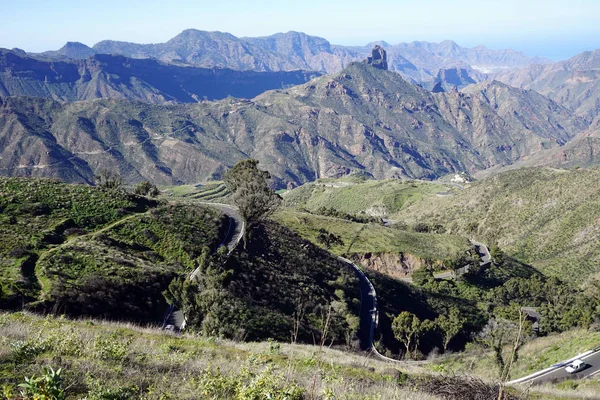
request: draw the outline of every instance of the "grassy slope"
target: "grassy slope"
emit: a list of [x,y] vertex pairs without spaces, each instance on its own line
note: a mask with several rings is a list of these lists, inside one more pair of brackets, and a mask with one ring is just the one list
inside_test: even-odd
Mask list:
[[124,219],[100,231],[70,240],[42,255],[36,265],[38,277],[44,277],[47,283],[43,288],[43,300],[59,306],[61,311],[73,315],[90,315],[114,318],[156,321],[156,317],[161,315],[166,305],[161,293],[175,276],[192,271],[203,247],[217,249],[226,228],[224,217],[218,212],[208,208],[191,205],[170,205],[154,209],[147,213],[139,214]]
[[21,290],[26,291],[21,276],[22,268],[29,269],[28,264],[34,263],[39,254],[56,244],[65,240],[70,231],[85,234],[117,221],[136,212],[143,212],[157,203],[145,199],[116,192],[103,191],[82,185],[68,185],[57,181],[49,180],[14,178],[0,178],[0,274],[5,293],[11,294]]
[[[282,387],[300,387],[307,397],[323,398],[327,392],[343,398],[402,399],[429,400],[433,397],[397,385],[397,373],[389,364],[365,358],[361,355],[310,346],[278,344],[268,342],[247,344],[190,335],[176,336],[161,331],[95,321],[71,321],[64,319],[43,318],[25,314],[0,314],[0,385],[21,383],[24,377],[40,373],[43,365],[65,368],[65,386],[70,386],[68,398],[94,398],[104,391],[132,393],[119,399],[139,398],[150,399],[168,398],[185,399],[210,398],[219,399],[234,398],[226,392],[234,389],[231,380],[227,381],[227,377],[237,378],[256,390],[258,398],[264,398],[258,391],[272,384]],[[34,349],[27,352],[11,351],[11,343],[20,347]],[[411,367],[409,372],[419,372]]]
[[337,180],[325,179],[306,184],[284,194],[285,203],[290,207],[303,207],[313,212],[321,207],[331,207],[349,214],[357,214],[372,211],[386,215],[390,215],[423,198],[439,192],[444,192],[448,189],[444,185],[412,181],[386,180],[381,181],[373,180],[362,181],[358,179],[346,179]]
[[315,243],[321,228],[340,236],[344,242],[344,246],[334,246],[331,250],[334,254],[395,253],[406,252],[422,258],[437,259],[445,259],[461,251],[465,251],[470,248],[469,241],[458,236],[429,234],[393,229],[375,224],[362,224],[340,219],[292,211],[283,211],[274,216],[277,221],[289,227],[304,237]]
[[[95,320],[74,321],[63,318],[40,317],[24,313],[0,313],[0,386],[13,386],[24,381],[25,377],[40,374],[43,367],[63,368],[64,387],[69,400],[78,398],[99,399],[115,398],[122,399],[219,399],[248,398],[265,398],[269,394],[295,391],[310,399],[363,399],[434,400],[438,398],[415,389],[411,384],[415,379],[426,379],[429,369],[404,363],[393,364],[338,350],[304,345],[277,344],[272,342],[244,343],[192,335],[174,335],[163,331]],[[553,389],[551,394],[532,393],[528,398],[533,400],[569,398]]]
[[196,185],[183,185],[163,188],[163,194],[167,197],[175,197],[179,199],[194,200],[206,202],[212,202],[229,203],[230,194],[231,194],[226,185],[222,182],[216,181],[218,182],[210,182],[197,187]]
[[389,217],[421,200],[449,190],[445,185],[415,181],[386,180],[382,181],[361,179],[360,177],[349,176],[341,179],[321,179],[315,182],[306,184],[284,194],[285,209],[274,218],[315,243],[320,229],[325,229],[341,237],[345,245],[332,247],[331,251],[338,254],[391,253],[408,253],[424,259],[442,260],[459,252],[466,251],[470,246],[467,240],[458,236],[415,233],[411,231],[392,229],[374,224],[361,224],[339,219],[310,214],[301,210],[314,212],[323,207],[330,208],[352,215],[373,215]]
[[215,249],[224,233],[226,220],[219,212],[191,204],[175,206],[118,191],[109,191],[82,185],[70,185],[51,180],[16,178],[0,178],[0,274],[3,278],[0,301],[3,307],[20,307],[24,303],[36,309],[61,311],[72,315],[90,315],[141,320],[152,320],[161,315],[166,305],[161,293],[175,275],[195,269],[195,261],[204,246]]
[[597,244],[600,240],[600,169],[580,169],[568,171],[539,168],[533,168],[507,172],[473,184],[453,197],[430,197],[401,211],[399,216],[409,224],[418,221],[443,224],[448,233],[473,236],[487,243],[497,243],[511,255],[524,262],[529,263],[546,273],[558,275],[565,279],[581,283],[593,278],[600,272],[598,264],[600,249]]

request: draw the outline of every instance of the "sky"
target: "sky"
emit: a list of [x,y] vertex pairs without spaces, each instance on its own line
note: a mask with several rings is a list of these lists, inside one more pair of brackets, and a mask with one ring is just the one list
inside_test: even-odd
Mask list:
[[510,48],[524,52],[529,55],[544,56],[556,60],[565,59],[583,51],[600,48],[600,0],[361,0],[290,0],[212,0],[173,0],[169,1],[143,0],[106,0],[93,2],[65,0],[0,0],[0,47],[9,48],[17,47],[32,52],[58,49],[68,41],[78,41],[90,46],[105,39],[144,43],[165,42],[185,29],[192,28],[201,30],[229,32],[237,36],[263,36],[293,30],[323,37],[335,44],[350,45],[363,45],[373,41],[384,40],[391,44],[421,40],[431,41],[454,40],[461,46],[470,47],[481,45],[496,49]]

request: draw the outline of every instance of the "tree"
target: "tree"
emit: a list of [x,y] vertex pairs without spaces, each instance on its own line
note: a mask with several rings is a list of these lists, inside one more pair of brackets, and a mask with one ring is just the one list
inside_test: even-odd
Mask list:
[[268,187],[267,180],[271,178],[269,173],[258,168],[258,160],[247,159],[239,162],[225,174],[224,180],[229,189],[233,194],[233,200],[235,204],[239,209],[240,214],[246,225],[246,229],[244,233],[244,248],[246,248],[248,236],[252,229],[257,226],[268,217],[274,213],[282,201],[281,197]]
[[413,272],[411,276],[414,284],[421,287],[428,283],[435,281],[433,270],[426,266],[424,266],[417,269]]
[[[501,318],[492,318],[479,334],[478,340],[485,347],[493,350],[495,355],[494,360],[499,370],[500,381],[506,381],[510,376],[512,366],[518,359],[519,351],[524,344],[527,338],[530,325],[526,324],[526,314],[522,312],[519,306],[514,303],[507,312],[512,310],[518,318],[517,322]],[[510,354],[504,354],[504,350],[505,346],[510,345],[511,341]]]
[[317,237],[317,241],[328,249],[332,247],[338,245],[343,247],[344,243],[340,236],[334,234],[322,228],[321,228]]
[[161,193],[160,192],[156,186],[148,181],[143,181],[136,186],[134,190],[134,194],[145,196],[155,197],[159,195]]
[[117,190],[121,188],[123,184],[123,179],[118,175],[106,169],[102,169],[99,174],[95,176],[96,183],[98,187],[111,190]]
[[403,343],[406,349],[406,354],[410,353],[411,349],[416,349],[418,345],[421,335],[425,332],[433,328],[433,324],[429,320],[421,321],[416,315],[406,311],[403,311],[392,320],[392,330],[396,339]]
[[435,319],[434,324],[439,330],[442,337],[444,354],[446,351],[449,343],[463,328],[466,322],[466,319],[461,317],[458,310],[456,308],[452,308],[448,315],[441,314]]

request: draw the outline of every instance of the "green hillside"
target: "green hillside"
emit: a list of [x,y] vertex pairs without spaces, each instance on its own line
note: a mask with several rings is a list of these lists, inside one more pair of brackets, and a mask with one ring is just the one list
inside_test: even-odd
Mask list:
[[559,170],[546,168],[530,168],[506,172],[472,184],[452,197],[429,197],[402,210],[399,214],[400,219],[409,224],[420,222],[431,225],[441,225],[446,233],[457,234],[476,238],[489,244],[497,244],[509,254],[522,261],[531,264],[543,272],[559,276],[563,279],[583,283],[598,277],[600,253],[600,189],[600,169]]
[[317,239],[321,228],[342,238],[343,244],[334,244],[330,250],[336,254],[343,255],[374,253],[409,253],[423,259],[442,260],[449,258],[458,253],[463,253],[470,249],[471,245],[466,238],[455,235],[443,235],[424,233],[417,233],[411,230],[403,230],[390,228],[379,224],[370,224],[358,223],[342,219],[316,215],[308,213],[289,211],[281,211],[274,218],[314,243],[319,244]]
[[[193,198],[178,202],[157,201],[129,194],[122,190],[66,184],[51,180],[19,178],[1,178],[0,183],[1,277],[0,308],[29,310],[160,324],[168,304],[163,292],[169,289],[171,302],[190,272],[200,265],[199,283],[187,285],[184,290],[193,310],[188,319],[190,329],[214,335],[247,340],[272,339],[288,341],[293,330],[298,341],[309,342],[322,339],[332,343],[352,344],[357,330],[358,290],[355,275],[345,264],[276,223],[267,223],[251,233],[247,250],[237,250],[228,259],[218,250],[229,225],[228,219],[215,209],[195,203]],[[328,329],[323,332],[323,315],[330,319]],[[300,308],[301,318],[295,316]]]
[[301,186],[285,193],[284,198],[287,207],[300,207],[315,211],[322,207],[331,208],[350,214],[366,214],[380,216],[385,216],[393,214],[405,207],[428,196],[447,191],[447,187],[443,185],[416,181],[391,179],[392,180],[365,180],[358,178],[348,178],[344,179],[322,179]]

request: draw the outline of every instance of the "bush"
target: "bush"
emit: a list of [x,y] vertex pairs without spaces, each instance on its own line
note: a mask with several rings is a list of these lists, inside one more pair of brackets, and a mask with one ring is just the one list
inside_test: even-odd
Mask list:
[[134,190],[134,194],[145,196],[155,197],[159,195],[160,193],[159,189],[153,184],[148,181],[143,181],[136,186]]
[[94,354],[100,359],[106,361],[115,361],[119,362],[123,360],[127,354],[131,340],[129,339],[124,342],[120,340],[117,335],[114,334],[109,336],[100,336],[95,339],[94,344]]
[[62,387],[61,369],[56,370],[56,371],[51,368],[44,368],[43,376],[37,377],[25,378],[25,383],[18,385],[21,389],[21,395],[23,399],[40,400],[63,400],[67,398]]

